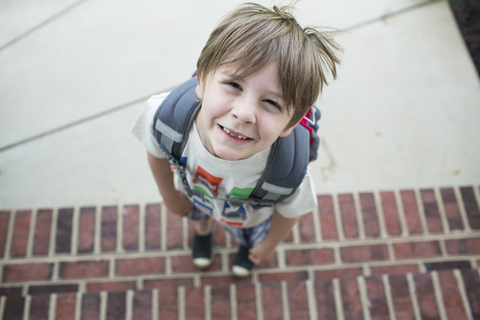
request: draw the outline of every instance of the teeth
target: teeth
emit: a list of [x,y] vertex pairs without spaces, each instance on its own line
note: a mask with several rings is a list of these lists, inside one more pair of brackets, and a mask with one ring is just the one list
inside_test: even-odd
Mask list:
[[248,138],[246,137],[241,135],[237,135],[231,132],[231,131],[224,127],[223,130],[231,136],[237,138],[242,139],[244,140]]

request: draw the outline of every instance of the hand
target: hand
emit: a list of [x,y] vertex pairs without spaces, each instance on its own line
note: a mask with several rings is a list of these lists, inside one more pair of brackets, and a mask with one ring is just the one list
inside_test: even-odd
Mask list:
[[255,265],[259,265],[268,260],[274,255],[276,247],[275,245],[271,245],[269,242],[264,239],[252,248],[250,250],[249,258]]
[[187,196],[181,193],[177,192],[172,196],[168,198],[164,198],[164,203],[167,207],[169,211],[181,217],[184,217],[193,212],[194,210]]

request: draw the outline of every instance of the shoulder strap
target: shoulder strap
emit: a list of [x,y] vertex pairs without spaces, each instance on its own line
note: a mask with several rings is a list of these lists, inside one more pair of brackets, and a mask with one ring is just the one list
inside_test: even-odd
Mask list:
[[293,194],[302,182],[307,170],[309,159],[309,132],[304,126],[297,126],[288,136],[278,138],[276,142],[274,143],[264,172],[252,194],[253,204],[259,206],[272,206]]
[[165,99],[156,111],[153,124],[153,131],[161,149],[166,156],[171,165],[175,167],[182,180],[183,184],[188,195],[191,196],[191,190],[187,182],[185,172],[185,165],[181,163],[181,158],[182,152],[188,139],[189,131],[197,113],[201,106],[201,102],[199,101],[195,91],[197,84],[197,78],[195,77],[185,82],[171,92]]

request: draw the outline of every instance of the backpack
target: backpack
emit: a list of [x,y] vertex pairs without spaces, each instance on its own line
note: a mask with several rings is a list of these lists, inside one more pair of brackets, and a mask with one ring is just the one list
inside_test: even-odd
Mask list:
[[[211,198],[228,201],[237,205],[248,203],[255,208],[266,206],[270,207],[292,195],[302,182],[307,170],[308,163],[316,158],[319,145],[319,138],[317,134],[320,111],[313,105],[299,124],[288,136],[278,138],[273,144],[265,169],[256,186],[248,199],[232,198],[224,199],[217,197]],[[193,77],[172,91],[162,102],[155,113],[153,125],[153,131],[160,148],[181,179],[184,188],[188,196],[192,197],[193,193],[187,181],[185,169],[186,165],[185,160],[181,155],[188,139],[188,135],[193,122],[202,104],[195,92],[197,84],[197,78]],[[201,197],[208,197],[202,194]]]

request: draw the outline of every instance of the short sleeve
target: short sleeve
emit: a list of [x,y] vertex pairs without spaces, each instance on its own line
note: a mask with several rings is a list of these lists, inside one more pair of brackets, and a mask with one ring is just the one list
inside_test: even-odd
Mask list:
[[168,93],[161,93],[163,94],[153,96],[146,102],[142,111],[134,124],[131,129],[132,134],[144,145],[150,154],[157,158],[165,158],[165,156],[159,147],[154,135],[153,130],[153,122],[155,113],[160,105],[163,101],[168,95]]
[[313,179],[310,173],[309,167],[303,181],[292,196],[275,205],[276,210],[283,216],[287,218],[295,218],[305,214],[311,212],[316,208],[317,204],[317,200],[315,187]]

